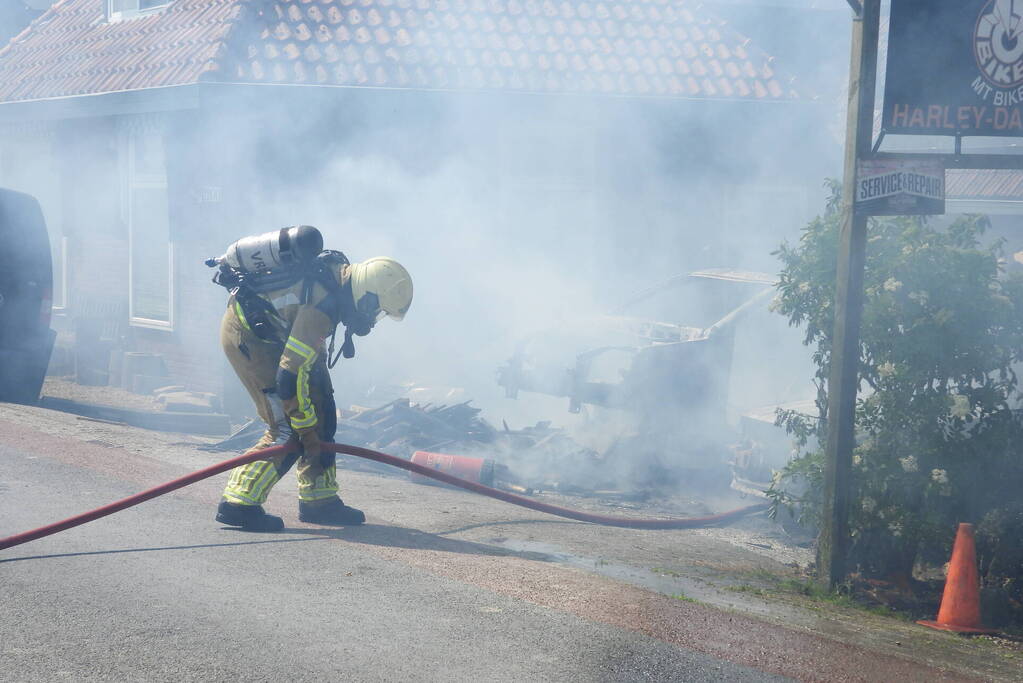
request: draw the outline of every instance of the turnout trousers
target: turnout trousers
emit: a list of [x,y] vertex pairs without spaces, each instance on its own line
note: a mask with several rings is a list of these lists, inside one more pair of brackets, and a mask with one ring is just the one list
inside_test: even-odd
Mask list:
[[[244,326],[232,308],[228,307],[221,324],[221,344],[229,362],[255,404],[258,414],[268,427],[262,437],[247,453],[288,442],[300,443],[289,421],[280,398],[276,392],[276,375],[284,344],[264,341]],[[263,505],[272,488],[297,461],[298,498],[304,502],[313,502],[332,498],[337,496],[336,455],[326,451],[309,458],[300,450],[288,454],[239,466],[232,471],[222,497],[229,502],[244,505]],[[319,418],[317,430],[321,442],[333,442],[336,425],[336,414],[332,388],[325,361],[322,357],[316,364],[310,383],[310,395]]]

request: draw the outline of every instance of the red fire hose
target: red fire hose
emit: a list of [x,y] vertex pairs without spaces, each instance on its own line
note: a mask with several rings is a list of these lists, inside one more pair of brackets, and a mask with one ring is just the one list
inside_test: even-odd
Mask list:
[[[675,529],[698,528],[733,520],[767,508],[767,504],[757,504],[711,516],[669,519],[638,519],[592,514],[545,503],[463,479],[393,456],[372,450],[349,445],[328,443],[321,446],[325,450],[356,456],[403,469],[455,486],[534,510],[575,520],[610,526],[643,529]],[[262,460],[288,452],[294,446],[286,444],[244,454],[102,507],[49,525],[0,539],[0,550],[41,538],[106,516],[185,486],[256,460]]]

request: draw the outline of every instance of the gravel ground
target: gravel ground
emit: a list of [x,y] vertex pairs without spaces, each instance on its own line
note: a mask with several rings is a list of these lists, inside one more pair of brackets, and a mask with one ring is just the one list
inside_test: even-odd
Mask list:
[[155,396],[136,394],[116,386],[88,386],[77,384],[71,378],[53,377],[46,377],[41,394],[45,396],[96,404],[136,410],[161,410],[161,406],[157,402]]

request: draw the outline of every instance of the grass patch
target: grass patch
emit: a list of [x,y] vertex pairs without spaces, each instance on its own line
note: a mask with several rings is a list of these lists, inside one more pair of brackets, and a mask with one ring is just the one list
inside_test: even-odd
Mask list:
[[827,604],[842,608],[847,608],[880,616],[897,618],[903,620],[913,620],[912,616],[882,605],[867,604],[853,597],[848,590],[829,591],[817,582],[807,579],[780,576],[765,569],[758,568],[742,574],[753,581],[735,586],[727,586],[725,590],[764,597],[791,595],[800,596],[815,604],[811,606],[818,609]]
[[680,578],[684,575],[682,573],[677,571],[659,567],[655,567],[651,569],[652,572],[660,575],[667,576],[674,578]]
[[1023,639],[1018,628],[1010,628],[1001,629],[998,634],[990,635],[978,635],[971,638],[972,642],[1007,659],[1014,660],[1023,659]]
[[777,579],[776,587],[781,591],[798,594],[808,597],[814,600],[833,601],[849,597],[836,592],[830,592],[814,581],[789,578]]
[[804,596],[814,602],[823,603],[870,613],[879,616],[892,617],[907,621],[914,620],[911,616],[882,605],[870,605],[856,599],[846,591],[829,591],[818,583],[810,580],[782,579],[777,583],[777,591]]
[[757,567],[757,568],[744,573],[750,578],[757,581],[773,584],[776,584],[784,580],[781,576],[766,569]]
[[693,603],[697,603],[699,602],[695,599],[687,596],[683,593],[679,593],[675,594],[672,594],[671,597],[676,600],[684,602]]

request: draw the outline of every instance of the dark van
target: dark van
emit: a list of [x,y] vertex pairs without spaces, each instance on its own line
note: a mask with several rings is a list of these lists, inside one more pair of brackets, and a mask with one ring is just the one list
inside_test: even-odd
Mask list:
[[55,334],[50,328],[52,297],[52,259],[46,226],[39,203],[29,195],[4,189],[0,189],[0,263],[0,402],[32,403],[37,402],[52,351]]

